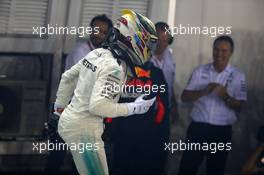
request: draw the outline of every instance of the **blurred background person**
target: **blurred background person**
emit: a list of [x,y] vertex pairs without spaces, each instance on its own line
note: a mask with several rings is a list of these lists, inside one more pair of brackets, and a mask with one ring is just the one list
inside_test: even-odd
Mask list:
[[91,20],[90,25],[92,28],[92,32],[86,42],[83,42],[77,43],[75,47],[71,53],[67,56],[65,66],[65,70],[67,70],[74,65],[81,59],[85,56],[91,51],[97,48],[101,47],[101,45],[105,38],[110,28],[114,27],[113,26],[111,19],[110,19],[104,14],[96,16]]
[[261,126],[258,131],[257,138],[259,144],[254,152],[255,153],[252,153],[242,168],[241,173],[243,175],[263,175],[264,173],[264,126]]
[[197,67],[193,72],[182,94],[181,98],[183,102],[189,102],[194,104],[190,115],[192,119],[192,121],[187,131],[186,142],[193,144],[210,144],[217,144],[217,148],[224,143],[224,149],[218,149],[213,153],[211,147],[207,150],[202,150],[203,147],[198,148],[194,147],[185,150],[182,157],[179,169],[179,175],[192,175],[196,174],[204,158],[206,158],[206,171],[207,175],[223,175],[229,151],[231,150],[232,126],[237,120],[237,114],[239,113],[247,99],[247,95],[245,75],[242,71],[229,63],[229,62],[234,50],[234,43],[231,37],[225,35],[215,38],[212,49],[212,63],[205,64]]
[[155,66],[162,70],[163,73],[165,77],[168,87],[169,102],[170,116],[172,122],[174,123],[176,120],[178,116],[177,104],[174,93],[174,85],[175,79],[176,65],[172,54],[172,50],[168,46],[173,43],[173,38],[170,32],[168,23],[162,22],[157,22],[155,25],[157,32],[158,37],[158,41],[156,49],[153,53],[152,59],[151,60]]

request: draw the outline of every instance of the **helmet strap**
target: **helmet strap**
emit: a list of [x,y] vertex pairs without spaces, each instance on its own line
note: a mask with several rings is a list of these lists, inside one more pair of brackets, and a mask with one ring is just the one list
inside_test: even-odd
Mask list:
[[137,76],[134,68],[137,66],[132,62],[128,53],[128,49],[122,48],[120,46],[121,42],[119,41],[118,40],[120,36],[120,32],[116,29],[115,28],[111,28],[109,31],[105,40],[102,44],[101,46],[106,49],[110,50],[113,55],[117,60],[117,61],[120,65],[121,63],[120,59],[121,60],[125,61],[125,62],[130,69],[134,77],[136,77]]

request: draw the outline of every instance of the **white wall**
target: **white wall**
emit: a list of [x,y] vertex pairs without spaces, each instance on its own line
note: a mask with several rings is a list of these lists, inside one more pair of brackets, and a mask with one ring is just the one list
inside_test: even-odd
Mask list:
[[168,16],[169,0],[162,1],[158,0],[150,0],[150,6],[149,13],[150,11],[149,18],[155,23],[159,21],[167,21]]
[[[227,169],[227,173],[237,173],[250,152],[253,150],[256,144],[255,134],[259,125],[264,124],[264,83],[262,73],[264,66],[264,25],[263,21],[264,17],[264,0],[220,0],[177,0],[175,26],[180,24],[185,25],[190,24],[190,26],[232,26],[232,33],[231,35],[235,42],[235,50],[230,62],[238,67],[246,73],[248,89],[248,103],[239,119],[239,122],[234,126],[233,141],[233,149],[230,155]],[[176,61],[176,77],[175,90],[178,95],[180,95],[194,67],[211,61],[213,38],[209,36],[195,35],[177,35],[174,41],[173,50]],[[176,128],[173,131],[173,139],[176,140],[184,137],[188,125],[190,121],[188,114],[189,114],[190,107],[185,104],[180,103],[179,107],[180,115]],[[172,160],[179,160],[180,158],[174,158]],[[175,173],[176,169],[171,171]]]

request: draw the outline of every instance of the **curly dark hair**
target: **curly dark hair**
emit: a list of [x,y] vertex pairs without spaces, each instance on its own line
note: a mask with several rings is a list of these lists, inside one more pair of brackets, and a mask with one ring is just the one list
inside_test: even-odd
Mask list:
[[95,21],[100,21],[104,22],[108,24],[108,28],[112,28],[113,26],[112,20],[108,18],[105,14],[101,14],[103,15],[98,15],[93,18],[90,23],[91,28],[93,26]]

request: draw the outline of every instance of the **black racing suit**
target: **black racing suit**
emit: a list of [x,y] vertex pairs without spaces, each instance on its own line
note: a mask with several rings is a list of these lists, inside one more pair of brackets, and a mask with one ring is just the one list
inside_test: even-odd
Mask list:
[[[130,86],[130,91],[126,90],[119,100],[120,103],[134,101],[136,97],[140,95],[140,93],[136,93],[141,89],[138,87],[151,87],[150,95],[158,97],[155,103],[146,114],[138,115],[127,118],[118,118],[106,120],[105,138],[111,138],[114,146],[112,150],[114,151],[107,155],[112,155],[109,160],[114,161],[107,164],[111,164],[110,169],[110,174],[115,175],[119,174],[126,175],[163,175],[166,161],[166,153],[164,150],[164,143],[169,141],[169,117],[167,85],[163,74],[160,69],[155,67],[152,63],[148,62],[141,68],[136,68],[137,77],[126,81],[126,85],[137,87],[133,89]],[[145,94],[150,92],[143,88]]]

